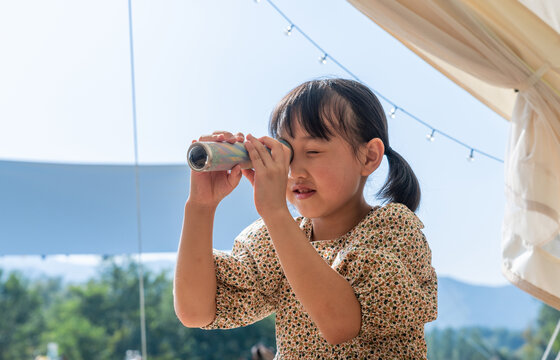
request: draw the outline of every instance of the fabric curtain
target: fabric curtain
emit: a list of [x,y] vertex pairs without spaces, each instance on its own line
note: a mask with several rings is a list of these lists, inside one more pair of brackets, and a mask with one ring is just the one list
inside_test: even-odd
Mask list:
[[[502,231],[503,273],[509,281],[555,308],[560,309],[560,212],[560,94],[556,86],[560,53],[560,35],[545,24],[539,39],[530,39],[534,35],[524,31],[522,40],[518,29],[503,21],[501,31],[496,31],[497,21],[492,22],[492,11],[500,10],[499,20],[507,19],[508,8],[518,17],[524,8],[528,13],[523,18],[538,24],[539,18],[515,0],[492,1],[484,2],[471,0],[348,0],[357,8],[390,33],[447,75],[452,68],[468,76],[472,83],[485,83],[489,92],[510,93],[514,98],[514,105],[510,110],[493,108],[507,118],[511,110],[511,125],[505,161],[505,190],[506,200]],[[532,40],[539,43],[543,51],[533,51]],[[543,44],[543,40],[551,43],[552,48]],[[462,82],[460,86],[469,87],[468,82]],[[529,23],[533,31],[535,26]]]

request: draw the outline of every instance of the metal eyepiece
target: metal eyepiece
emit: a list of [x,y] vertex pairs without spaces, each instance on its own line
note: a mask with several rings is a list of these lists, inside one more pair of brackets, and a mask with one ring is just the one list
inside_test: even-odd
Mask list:
[[208,154],[204,146],[198,145],[195,143],[190,148],[187,155],[188,162],[190,166],[193,170],[201,171],[207,166],[208,162]]

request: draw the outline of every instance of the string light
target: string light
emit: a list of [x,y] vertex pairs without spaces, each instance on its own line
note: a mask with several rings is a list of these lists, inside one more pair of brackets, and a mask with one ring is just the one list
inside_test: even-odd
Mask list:
[[[425,136],[429,142],[434,142],[434,135],[436,131],[445,137],[470,150],[469,161],[474,161],[474,151],[498,162],[504,163],[503,160],[479,150],[473,148],[454,137],[434,128],[434,127],[410,113],[401,107],[396,106],[396,104],[371,87],[369,88],[380,98],[393,106],[390,112],[390,117],[394,119],[398,110],[402,112],[414,120],[422,124],[433,131],[430,135]],[[266,0],[276,11],[280,15],[291,25],[285,30],[285,34],[289,36],[293,29],[297,27],[298,32],[302,35],[323,54],[319,59],[319,63],[326,64],[328,56],[332,61],[352,78],[360,83],[364,83],[346,67],[331,56],[324,50],[298,26],[295,25],[275,4],[272,0]],[[253,0],[257,3],[261,0]]]
[[433,142],[435,139],[434,135],[436,131],[436,129],[432,129],[432,133],[427,135],[426,137],[428,141]]
[[391,107],[390,114],[390,116],[393,120],[396,116],[396,113],[398,109],[397,105],[396,107],[395,105],[392,109]]
[[474,157],[473,152],[474,154],[474,149],[471,149],[470,154],[467,158],[467,159],[469,162],[473,162],[474,161]]
[[286,30],[284,32],[286,36],[290,36],[292,33],[293,27],[294,29],[294,24],[290,24],[290,26],[286,28]]

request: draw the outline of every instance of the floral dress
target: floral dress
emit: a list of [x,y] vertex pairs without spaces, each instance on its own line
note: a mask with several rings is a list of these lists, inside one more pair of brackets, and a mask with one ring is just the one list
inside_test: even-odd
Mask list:
[[[283,359],[426,359],[426,345],[424,337],[424,324],[437,318],[437,277],[431,262],[431,251],[422,231],[423,225],[416,215],[401,203],[390,203],[382,207],[374,207],[357,225],[344,235],[333,240],[311,242],[315,249],[327,263],[351,284],[361,307],[362,319],[359,334],[354,338],[338,345],[331,345],[323,337],[293,292],[284,274],[267,229],[262,219],[257,220],[243,231],[236,239],[231,253],[213,250],[217,277],[216,319],[204,329],[233,328],[248,325],[276,312],[277,360]],[[312,224],[310,219],[299,216],[296,221],[311,240]]]

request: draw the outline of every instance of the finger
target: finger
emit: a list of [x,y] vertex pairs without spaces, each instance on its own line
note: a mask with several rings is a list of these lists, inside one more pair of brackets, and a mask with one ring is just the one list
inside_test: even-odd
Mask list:
[[[233,135],[232,133],[228,132],[224,132],[223,134],[225,142],[226,141],[232,144],[239,141],[237,135]],[[241,142],[243,141],[242,139]]]
[[199,141],[224,142],[235,143],[238,139],[230,133],[228,136],[228,134],[218,133],[220,134],[204,135],[199,138]]
[[272,158],[268,150],[265,146],[261,141],[250,134],[248,134],[247,137],[251,142],[259,156],[262,162],[265,166],[272,161]]
[[270,149],[270,153],[272,161],[283,164],[288,167],[292,158],[292,150],[291,146],[289,146],[276,139],[266,136],[260,138],[261,142],[268,148]]
[[248,179],[252,186],[253,184],[254,186],[254,178],[255,174],[254,170],[250,169],[243,169],[241,170],[243,175],[244,176]]
[[226,131],[223,131],[219,130],[221,131],[215,131],[212,133],[213,139],[210,141],[225,141],[231,143],[233,143],[237,141],[235,136],[230,132]]
[[237,137],[230,133],[224,135],[225,139],[228,143],[232,143],[232,144],[238,141],[237,138]]
[[261,143],[265,146],[270,149],[271,158],[275,161],[284,161],[286,157],[286,153],[285,148],[287,148],[289,152],[291,150],[276,139],[266,136],[259,138]]
[[223,131],[219,130],[221,131],[215,131],[211,134],[216,135],[218,135],[222,134],[227,135],[225,134],[229,135],[232,135],[232,133],[227,131]]
[[210,135],[202,135],[199,139],[198,141],[213,141],[215,142],[224,141],[224,139],[223,134],[212,134]]
[[239,132],[236,134],[236,138],[238,142],[244,142],[245,138],[243,133]]
[[281,143],[283,147],[282,147],[287,163],[289,164],[292,162],[294,154],[292,145],[286,140],[282,138],[278,139],[277,139],[279,143]]
[[258,142],[256,139],[252,140],[251,139],[253,138],[249,135],[247,136],[247,140],[245,143],[245,147],[247,151],[252,162],[253,167],[256,171],[257,170],[264,167],[264,163],[259,152],[256,148],[256,146]]

